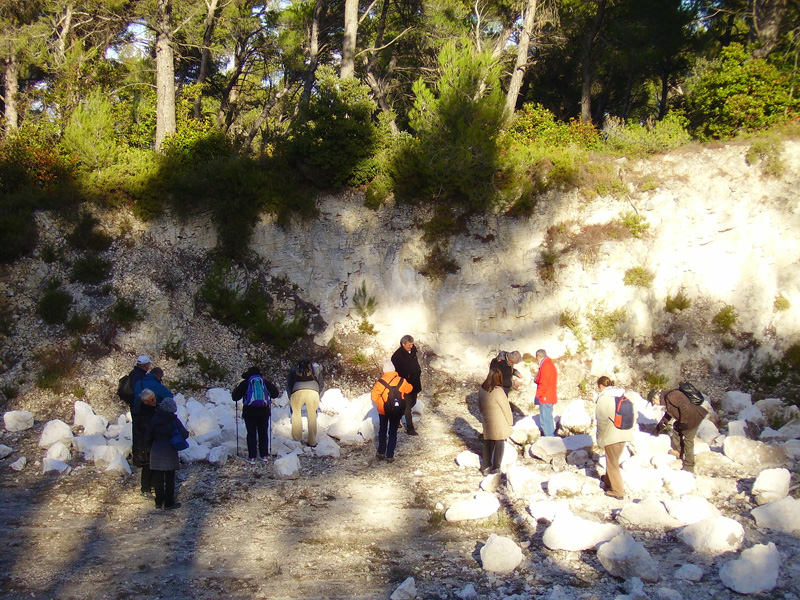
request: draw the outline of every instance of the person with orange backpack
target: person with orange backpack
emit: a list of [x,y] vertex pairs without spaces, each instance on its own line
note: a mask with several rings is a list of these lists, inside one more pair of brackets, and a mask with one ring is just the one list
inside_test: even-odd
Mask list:
[[248,464],[256,464],[256,457],[260,454],[260,460],[264,462],[269,461],[269,425],[272,399],[278,397],[279,392],[275,384],[265,378],[258,366],[252,366],[242,374],[242,381],[232,390],[232,399],[236,402],[243,400],[242,416],[247,432]]
[[598,379],[597,384],[599,392],[596,405],[597,444],[604,449],[606,460],[606,472],[601,478],[607,496],[619,499],[624,498],[624,484],[620,469],[619,461],[625,446],[626,442],[633,441],[636,428],[636,412],[631,402],[625,395],[625,389],[616,386],[612,380],[605,375]]
[[386,360],[383,365],[383,375],[374,385],[371,392],[371,397],[377,408],[379,415],[379,432],[378,447],[376,456],[378,460],[394,461],[394,455],[397,439],[397,432],[406,409],[406,395],[413,392],[413,385],[401,377],[397,372],[391,360]]

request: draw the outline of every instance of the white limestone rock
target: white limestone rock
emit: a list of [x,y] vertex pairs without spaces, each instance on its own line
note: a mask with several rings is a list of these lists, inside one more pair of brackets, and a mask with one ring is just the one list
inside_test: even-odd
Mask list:
[[326,435],[319,435],[317,445],[314,449],[314,455],[322,457],[329,457],[338,458],[341,454],[341,450],[338,444],[331,438]]
[[458,465],[463,468],[471,468],[480,469],[481,457],[477,454],[471,451],[465,450],[458,454],[455,460]]
[[469,583],[456,594],[461,600],[478,600],[478,595],[473,583]]
[[661,471],[650,468],[636,468],[632,469],[624,469],[623,476],[626,492],[637,497],[643,497],[651,494],[653,490],[660,489],[663,485],[663,476]]
[[567,453],[566,447],[562,438],[555,436],[548,437],[542,436],[533,444],[529,448],[529,452],[531,457],[540,459],[548,462],[557,457],[565,458]]
[[785,466],[787,462],[786,454],[780,446],[772,445],[742,437],[734,436],[728,436],[723,445],[723,451],[726,457],[743,466],[752,468],[779,467]]
[[113,438],[108,440],[107,445],[116,448],[119,453],[122,457],[127,457],[131,453],[132,449],[132,441],[128,439],[124,438]]
[[550,497],[572,497],[579,496],[587,477],[577,473],[566,471],[554,474],[549,480],[547,486],[547,492]]
[[300,463],[297,454],[293,453],[274,460],[274,471],[276,478],[285,480],[298,478],[300,471]]
[[717,555],[736,550],[741,546],[744,538],[744,531],[742,526],[732,519],[722,516],[707,519],[687,526],[680,532],[679,536],[683,542],[693,548],[694,552],[701,554]]
[[508,489],[518,498],[526,498],[534,494],[541,494],[543,491],[542,483],[546,480],[543,475],[522,465],[515,465],[506,470],[506,484]]
[[496,573],[510,573],[519,565],[523,558],[522,552],[518,545],[508,537],[500,536],[492,533],[480,551],[482,566],[484,570]]
[[687,525],[700,522],[706,519],[719,516],[720,512],[713,504],[704,498],[695,496],[685,496],[680,499],[668,499],[663,502],[669,514],[682,524]]
[[79,400],[74,403],[74,414],[73,423],[75,427],[83,427],[87,422],[89,418],[95,416],[95,412],[89,404],[83,401]]
[[118,452],[114,451],[114,456],[104,469],[104,473],[107,475],[116,476],[126,476],[131,475],[131,469],[128,463]]
[[509,439],[513,442],[521,446],[533,443],[542,435],[534,417],[528,416],[521,419],[513,425],[512,433]]
[[656,455],[650,458],[650,464],[657,469],[668,469],[681,468],[678,463],[679,459],[671,454],[659,454],[661,455]]
[[575,399],[570,401],[565,402],[561,408],[560,421],[560,425],[563,431],[571,435],[578,434],[588,434],[592,432],[594,428],[594,407],[582,399]]
[[73,435],[70,426],[61,420],[56,419],[48,422],[43,429],[40,437],[39,444],[40,447],[47,449],[57,442],[62,442],[67,446],[71,446],[73,441]]
[[210,449],[208,457],[208,462],[213,465],[218,467],[222,467],[227,463],[229,454],[228,453],[228,449],[224,446],[220,446]]
[[3,459],[7,457],[13,452],[12,448],[4,444],[0,444],[0,459]]
[[573,435],[562,438],[566,449],[569,452],[584,450],[590,450],[594,444],[594,440],[591,435],[585,434],[579,434],[577,435]]
[[92,435],[99,434],[104,435],[108,426],[108,422],[106,418],[99,415],[93,414],[86,417],[83,427],[83,435]]
[[417,596],[417,591],[415,581],[413,577],[409,577],[399,586],[394,591],[390,596],[390,600],[414,600]]
[[445,519],[449,522],[468,520],[474,520],[486,518],[496,513],[500,507],[500,503],[496,496],[486,492],[478,491],[472,497],[454,501],[445,513]]
[[187,448],[179,452],[180,462],[187,463],[207,461],[211,449],[205,444],[198,443],[195,438],[190,437],[186,440],[189,445]]
[[770,542],[768,545],[760,544],[743,551],[738,559],[730,561],[723,565],[719,572],[720,579],[725,586],[741,594],[756,594],[772,590],[777,584],[781,563],[781,557],[774,543]]
[[711,420],[706,418],[701,422],[696,435],[696,438],[705,442],[710,445],[714,443],[715,440],[720,434],[719,430]]
[[654,436],[642,431],[636,431],[634,434],[634,440],[628,443],[628,447],[633,455],[642,454],[651,457],[660,454],[666,454],[671,448],[671,441],[669,436],[665,434]]
[[73,445],[77,453],[82,455],[89,461],[94,448],[98,446],[107,446],[107,439],[102,434],[96,434],[91,436],[75,436],[73,439]]
[[758,528],[764,528],[788,534],[795,534],[800,533],[800,500],[788,496],[778,500],[755,508],[751,510],[751,515],[755,519]]
[[640,542],[636,542],[631,536],[625,533],[621,533],[609,541],[598,546],[597,553],[598,559],[605,569],[613,576],[627,579],[633,577],[638,577],[645,581],[656,582],[659,578],[659,564],[653,560],[649,553]]
[[784,442],[781,446],[788,459],[795,461],[800,460],[800,440],[791,440]]
[[504,450],[503,457],[501,463],[501,468],[505,469],[515,464],[519,461],[519,454],[516,446],[507,440],[502,443],[504,443]]
[[620,534],[622,530],[619,525],[598,523],[581,518],[570,512],[562,512],[556,515],[552,523],[545,531],[543,538],[543,543],[552,550],[578,551],[592,549],[598,544],[609,540]]
[[42,474],[50,473],[67,474],[71,471],[71,467],[66,462],[48,458],[42,460]]
[[46,457],[51,458],[57,460],[66,462],[72,459],[72,455],[70,449],[62,442],[56,442],[47,450]]
[[669,494],[674,498],[679,498],[696,490],[696,479],[694,474],[686,471],[680,470],[664,469],[661,473],[663,477],[664,487]]
[[752,405],[740,411],[737,416],[737,420],[743,420],[749,423],[751,423],[759,427],[762,427],[766,425],[766,418],[758,407],[754,405]]
[[752,493],[758,505],[763,505],[778,500],[787,496],[789,492],[790,482],[791,477],[789,471],[784,468],[774,468],[761,471],[754,482]]
[[491,493],[495,492],[500,488],[501,482],[501,477],[500,473],[494,473],[486,476],[481,482],[479,486],[481,490]]
[[18,472],[23,470],[27,464],[27,460],[26,457],[22,456],[8,466],[13,470]]
[[552,523],[557,516],[561,514],[571,514],[568,504],[562,501],[548,500],[543,500],[539,501],[532,501],[529,505],[528,509],[533,518],[537,521],[544,521]]
[[683,564],[675,573],[674,578],[678,580],[694,583],[698,582],[703,579],[704,573],[703,569],[693,564]]
[[8,431],[23,431],[32,428],[34,424],[34,414],[28,411],[21,410],[19,411],[7,411],[3,416],[5,429]]
[[680,527],[682,523],[670,515],[662,502],[652,497],[649,497],[639,502],[629,502],[624,504],[616,519],[623,525],[636,529],[640,529],[661,531],[673,529]]
[[677,591],[671,588],[665,587],[661,587],[656,589],[655,593],[657,600],[682,600],[683,596]]
[[723,396],[721,403],[721,410],[726,413],[738,415],[743,410],[753,405],[752,404],[751,395],[747,393],[735,391],[727,391]]

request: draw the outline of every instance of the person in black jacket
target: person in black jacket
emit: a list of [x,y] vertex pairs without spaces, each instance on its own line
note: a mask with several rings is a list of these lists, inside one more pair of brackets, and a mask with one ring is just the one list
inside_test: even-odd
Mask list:
[[150,358],[146,355],[142,355],[137,358],[136,364],[129,374],[130,389],[136,391],[136,386],[139,381],[143,380],[149,371],[152,365]]
[[156,412],[157,399],[155,393],[149,389],[144,389],[131,406],[132,428],[132,461],[134,466],[142,468],[140,485],[142,496],[149,498],[153,497],[150,463],[150,448],[144,442],[145,433],[149,424]]
[[497,369],[503,374],[503,388],[507,396],[509,395],[511,390],[519,386],[521,379],[521,373],[513,366],[521,361],[521,353],[517,351],[508,352],[502,351],[490,362],[490,369]]
[[[264,377],[258,366],[252,366],[242,374],[242,381],[232,390],[232,399],[236,402],[244,400],[242,412],[242,416],[247,431],[248,463],[255,464],[258,452],[262,461],[268,461],[268,426],[270,414],[270,400],[278,397],[279,391],[275,384]],[[260,377],[269,396],[264,403],[251,401],[247,396],[250,379],[256,376]]]
[[406,403],[405,415],[406,425],[406,433],[413,436],[418,435],[413,423],[412,410],[417,401],[418,394],[422,391],[421,382],[421,368],[417,358],[417,349],[414,343],[414,338],[410,335],[404,335],[400,341],[400,346],[392,355],[391,360],[398,375],[412,385],[413,391],[405,395]]
[[152,472],[152,482],[155,493],[155,508],[174,509],[182,506],[174,501],[175,489],[175,472],[180,465],[178,451],[172,446],[171,441],[175,429],[184,440],[189,437],[189,433],[176,415],[177,407],[173,398],[166,398],[159,405],[147,428],[144,438],[145,446],[150,448],[150,468]]

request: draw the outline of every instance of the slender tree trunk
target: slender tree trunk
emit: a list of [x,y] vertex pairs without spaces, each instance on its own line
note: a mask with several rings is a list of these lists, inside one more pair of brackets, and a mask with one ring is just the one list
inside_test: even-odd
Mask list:
[[582,85],[581,94],[581,118],[582,122],[589,122],[591,119],[591,90],[593,81],[592,64],[591,56],[593,44],[601,26],[604,15],[606,0],[597,0],[597,10],[593,19],[591,26],[587,32],[582,45],[581,72]]
[[249,148],[261,127],[267,119],[271,111],[277,104],[289,91],[289,87],[284,87],[263,107],[261,112],[252,125],[247,135],[247,140],[246,147]]
[[[396,64],[396,58],[392,52],[388,67],[384,78],[379,79],[375,72],[377,65],[380,50],[383,45],[385,30],[389,4],[389,0],[384,0],[376,29],[376,34],[375,41],[369,55],[369,59],[365,61],[365,81],[369,86],[376,101],[382,112],[387,114],[391,114],[391,108],[387,100],[384,87],[384,83],[391,75]],[[400,132],[393,117],[390,121],[390,128],[395,133]]]
[[325,12],[327,7],[324,0],[316,0],[309,39],[309,53],[308,51],[309,64],[303,90],[298,107],[298,112],[303,112],[308,106],[310,99],[312,90],[315,80],[315,75],[319,59],[319,37],[320,23],[324,17]]
[[754,58],[765,58],[778,46],[781,29],[781,25],[787,9],[787,0],[755,0],[753,13],[752,28],[759,45],[753,52]]
[[670,61],[666,60],[661,66],[661,72],[660,76],[661,82],[661,97],[659,103],[658,121],[663,120],[667,113],[668,105],[669,77],[671,72]]
[[626,82],[623,100],[622,110],[620,115],[623,120],[627,121],[629,113],[632,93],[632,88],[634,75],[632,66],[629,61],[626,78]]
[[524,16],[523,27],[521,32],[517,50],[517,55],[514,69],[509,84],[504,110],[504,116],[507,121],[513,116],[523,79],[526,71],[531,37],[534,25],[537,6],[537,0],[528,0],[526,11]]
[[171,21],[172,5],[171,0],[158,0],[156,24],[156,84],[157,88],[156,127],[155,150],[160,152],[167,136],[176,133],[175,91],[174,60],[172,42]]
[[342,57],[340,75],[340,79],[346,79],[354,77],[355,58],[358,23],[358,0],[345,0]]
[[57,32],[57,37],[55,49],[55,53],[56,65],[63,66],[66,60],[66,52],[68,43],[68,39],[71,33],[72,20],[73,16],[73,8],[72,3],[67,3],[61,25]]
[[[219,14],[219,4],[218,0],[206,0],[207,12],[205,24],[201,54],[201,58],[197,80],[197,84],[203,84],[207,77],[211,60],[211,52],[210,47],[214,30]],[[198,120],[202,119],[202,93],[200,92],[195,99],[193,111],[194,118]]]
[[6,138],[12,132],[17,130],[19,125],[17,100],[19,83],[18,84],[19,64],[13,55],[7,57],[5,61],[4,78],[4,106],[5,132]]

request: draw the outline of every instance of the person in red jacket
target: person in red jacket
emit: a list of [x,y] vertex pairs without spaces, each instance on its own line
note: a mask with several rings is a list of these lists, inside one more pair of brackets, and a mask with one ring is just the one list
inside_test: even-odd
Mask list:
[[547,355],[545,349],[540,349],[536,351],[536,356],[539,361],[539,368],[535,380],[537,387],[535,395],[535,404],[539,405],[540,413],[540,425],[544,436],[553,436],[555,429],[553,414],[553,406],[557,401],[557,371],[553,362]]

